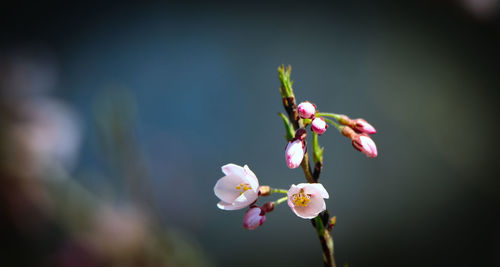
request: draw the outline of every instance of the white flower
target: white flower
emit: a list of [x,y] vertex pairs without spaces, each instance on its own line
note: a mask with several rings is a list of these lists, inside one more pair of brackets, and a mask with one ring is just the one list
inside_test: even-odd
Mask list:
[[222,166],[222,172],[226,175],[218,180],[214,188],[215,195],[221,200],[217,205],[220,209],[227,210],[235,210],[244,208],[249,206],[257,200],[258,196],[259,185],[258,180],[254,173],[249,169],[247,165],[243,167],[233,164],[229,164]]
[[310,219],[315,218],[318,214],[326,209],[326,205],[324,199],[328,199],[329,195],[325,188],[321,184],[317,183],[301,183],[297,185],[293,184],[287,193],[288,197],[288,204],[294,213],[298,216],[305,219]]

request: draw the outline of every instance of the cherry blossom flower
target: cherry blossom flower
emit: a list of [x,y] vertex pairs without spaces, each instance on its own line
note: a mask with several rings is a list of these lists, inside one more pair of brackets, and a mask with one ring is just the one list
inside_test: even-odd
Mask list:
[[328,199],[329,195],[323,185],[318,183],[301,183],[297,185],[292,185],[287,194],[288,198],[288,204],[294,213],[298,216],[305,219],[310,219],[316,217],[318,214],[326,209],[326,205],[324,199]]
[[360,151],[364,153],[367,157],[374,158],[377,156],[378,152],[377,153],[377,148],[374,141],[368,136],[363,134],[357,136],[357,138],[352,139],[352,143],[354,147],[355,148]]
[[297,107],[297,111],[299,116],[302,118],[307,119],[313,119],[316,112],[316,106],[313,104],[307,101],[304,102],[300,103]]
[[287,166],[291,169],[297,168],[301,163],[303,159],[305,152],[305,147],[303,141],[299,139],[296,139],[289,142],[285,150],[285,154]]
[[326,130],[328,126],[325,121],[324,118],[318,117],[316,118],[314,118],[311,124],[311,129],[319,135],[323,134]]
[[265,211],[259,207],[257,206],[253,206],[246,212],[244,217],[243,224],[244,228],[248,229],[249,230],[253,230],[257,228],[261,225],[266,221]]
[[219,179],[214,187],[214,194],[221,200],[217,205],[220,209],[227,210],[235,210],[244,208],[254,203],[258,197],[259,183],[257,178],[253,172],[246,165],[243,167],[231,163],[221,167],[222,171],[226,176]]

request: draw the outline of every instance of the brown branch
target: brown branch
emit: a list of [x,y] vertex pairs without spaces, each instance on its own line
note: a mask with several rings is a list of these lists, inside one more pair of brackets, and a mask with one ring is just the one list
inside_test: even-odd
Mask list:
[[313,179],[314,177],[315,182],[318,182],[319,178],[322,168],[323,165],[322,162],[318,161],[314,166]]
[[317,181],[314,177],[311,171],[309,161],[309,157],[307,151],[304,155],[303,161],[301,162],[301,166],[303,170],[305,177],[309,184],[310,183],[316,183]]
[[296,131],[299,127],[299,121],[295,99],[294,97],[289,97],[287,98],[282,98],[283,102],[283,105],[288,115],[289,119],[293,126]]
[[322,234],[318,235],[319,237],[322,248],[323,257],[324,265],[326,267],[336,267],[336,265],[333,253],[333,240],[331,236],[329,231],[325,229]]
[[[329,217],[327,209],[318,216],[319,220],[311,219],[313,226],[316,230],[322,249],[322,251],[324,266],[329,267],[336,267],[333,251],[333,240],[328,229],[329,228],[324,226],[327,225]],[[317,183],[323,163],[319,162],[314,166],[314,174],[311,170],[310,162],[307,150],[301,163],[301,164],[306,180],[310,183]],[[295,99],[294,97],[290,97],[286,98],[282,98],[284,108],[288,115],[289,119],[295,130],[296,130],[303,126],[300,122],[297,111]]]

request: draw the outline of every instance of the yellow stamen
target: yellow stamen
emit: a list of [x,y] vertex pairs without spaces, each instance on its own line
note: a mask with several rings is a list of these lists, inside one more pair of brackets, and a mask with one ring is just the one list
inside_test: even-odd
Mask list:
[[301,189],[299,193],[295,194],[292,196],[292,200],[296,206],[300,206],[307,207],[309,203],[311,200],[311,196],[307,194],[305,194],[303,189]]
[[238,193],[241,195],[246,191],[252,189],[252,188],[249,184],[245,183],[240,183],[240,184],[236,186],[236,190],[240,191],[242,191]]

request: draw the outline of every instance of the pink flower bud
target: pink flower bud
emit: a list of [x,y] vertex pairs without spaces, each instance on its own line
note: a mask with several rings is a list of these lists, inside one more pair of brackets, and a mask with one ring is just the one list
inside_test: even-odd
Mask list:
[[249,230],[253,230],[257,228],[264,223],[266,219],[265,212],[260,208],[256,206],[252,207],[246,212],[243,221],[243,227]]
[[304,142],[299,139],[295,139],[295,140],[290,141],[287,146],[285,152],[286,162],[288,167],[292,169],[297,168],[301,163],[303,159],[305,152]]
[[328,126],[323,118],[319,117],[315,118],[314,118],[311,125],[312,130],[318,134],[319,135],[323,134],[326,130]]
[[307,101],[300,103],[297,108],[298,115],[302,118],[307,119],[311,119],[315,116],[316,110],[316,106],[313,104]]
[[352,145],[358,150],[364,153],[367,157],[374,158],[377,156],[377,148],[374,142],[369,136],[365,135],[358,135],[357,138],[353,139],[352,141]]
[[374,134],[376,133],[376,129],[370,124],[363,119],[356,119],[354,120],[353,121],[353,126],[354,130],[360,133],[370,134]]

